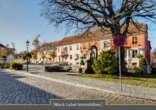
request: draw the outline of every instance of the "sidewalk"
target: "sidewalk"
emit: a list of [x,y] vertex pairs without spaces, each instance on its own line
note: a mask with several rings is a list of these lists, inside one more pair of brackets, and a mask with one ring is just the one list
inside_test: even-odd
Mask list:
[[[46,79],[55,81],[63,83],[70,84],[76,86],[88,88],[92,89],[97,90],[108,92],[116,94],[129,96],[141,98],[156,100],[156,89],[154,88],[145,87],[130,85],[126,84],[122,84],[122,91],[120,91],[120,83],[110,82],[98,80],[92,79],[83,78],[74,76],[72,76],[70,75],[77,74],[79,73],[69,72],[43,72],[42,70],[41,74],[32,74],[28,72],[28,73],[25,71],[16,71],[16,72],[28,75],[39,77],[46,78]],[[4,71],[8,71],[15,72],[11,70],[6,70]]]

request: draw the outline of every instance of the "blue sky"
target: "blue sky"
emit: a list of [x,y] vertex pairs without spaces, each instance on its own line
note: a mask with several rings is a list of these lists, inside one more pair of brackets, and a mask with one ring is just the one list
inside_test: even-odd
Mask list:
[[[32,44],[34,38],[39,34],[41,34],[40,38],[41,43],[45,42],[52,42],[60,40],[68,36],[75,35],[71,32],[65,36],[65,30],[61,30],[60,32],[57,32],[56,28],[51,24],[49,24],[49,21],[42,17],[40,17],[40,14],[41,6],[37,5],[43,0],[0,0],[0,43],[4,45],[9,44],[9,47],[12,47],[12,42],[15,43],[15,46],[18,52],[22,51],[26,51],[26,42],[28,39],[30,43],[29,50],[29,51],[33,49],[34,47],[30,44]],[[149,37],[151,42],[151,46],[154,48],[156,48],[156,42],[155,44],[156,39],[154,38],[156,34],[156,30],[155,30],[151,32],[149,30]],[[155,27],[154,23],[153,25],[152,23],[152,27]]]

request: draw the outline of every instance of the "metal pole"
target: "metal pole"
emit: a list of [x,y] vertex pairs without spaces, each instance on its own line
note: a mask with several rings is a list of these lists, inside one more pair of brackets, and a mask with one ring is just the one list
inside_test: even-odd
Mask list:
[[[27,58],[27,73],[28,71],[28,56]],[[28,51],[28,46],[27,48],[27,53]]]
[[121,77],[121,61],[120,50],[120,46],[119,48],[119,67],[120,79],[120,89],[122,92],[122,88]]

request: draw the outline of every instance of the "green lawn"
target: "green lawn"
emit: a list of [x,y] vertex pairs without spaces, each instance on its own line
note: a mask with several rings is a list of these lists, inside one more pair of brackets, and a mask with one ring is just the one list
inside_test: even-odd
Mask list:
[[[122,76],[122,83],[124,84],[137,85],[147,87],[156,88],[156,74],[150,74],[134,73],[130,73],[129,71],[128,76]],[[118,83],[120,82],[119,77],[120,76],[113,75],[103,74],[100,76],[99,76],[96,74],[78,74],[73,76],[88,78],[100,80],[115,82],[119,82]]]

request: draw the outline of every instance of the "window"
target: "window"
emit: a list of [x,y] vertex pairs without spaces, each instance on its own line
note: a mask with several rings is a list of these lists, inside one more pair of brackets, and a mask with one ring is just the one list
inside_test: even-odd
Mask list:
[[58,46],[58,53],[60,51]]
[[84,44],[83,49],[86,49],[86,44]]
[[79,45],[77,45],[77,50],[79,50]]
[[51,52],[49,50],[49,56]]
[[48,61],[48,58],[46,56],[46,61]]
[[125,44],[123,45],[127,45],[127,36],[125,39]]
[[93,46],[92,45],[92,43],[89,43],[89,47]]
[[133,37],[132,39],[132,43],[135,44],[137,44],[137,37]]
[[59,63],[60,61],[60,55],[59,57]]
[[127,56],[127,49],[125,49],[125,59]]
[[47,56],[47,52],[46,50],[46,54]]
[[70,55],[70,60],[72,60],[72,55]]
[[72,51],[72,46],[70,46],[70,51]]
[[77,59],[79,59],[79,54],[77,54]]
[[79,65],[79,62],[77,62],[77,65]]
[[132,63],[133,66],[137,66],[137,63]]
[[41,62],[41,57],[40,60]]
[[84,55],[84,59],[86,59],[86,55]]
[[107,46],[107,41],[104,41],[104,50]]
[[41,51],[40,54],[41,56]]
[[98,47],[98,43],[96,42],[95,41],[95,46]]
[[63,47],[61,47],[61,51],[63,51]]
[[66,52],[68,52],[68,48],[66,46]]
[[133,50],[133,57],[134,59],[137,54],[137,50]]

